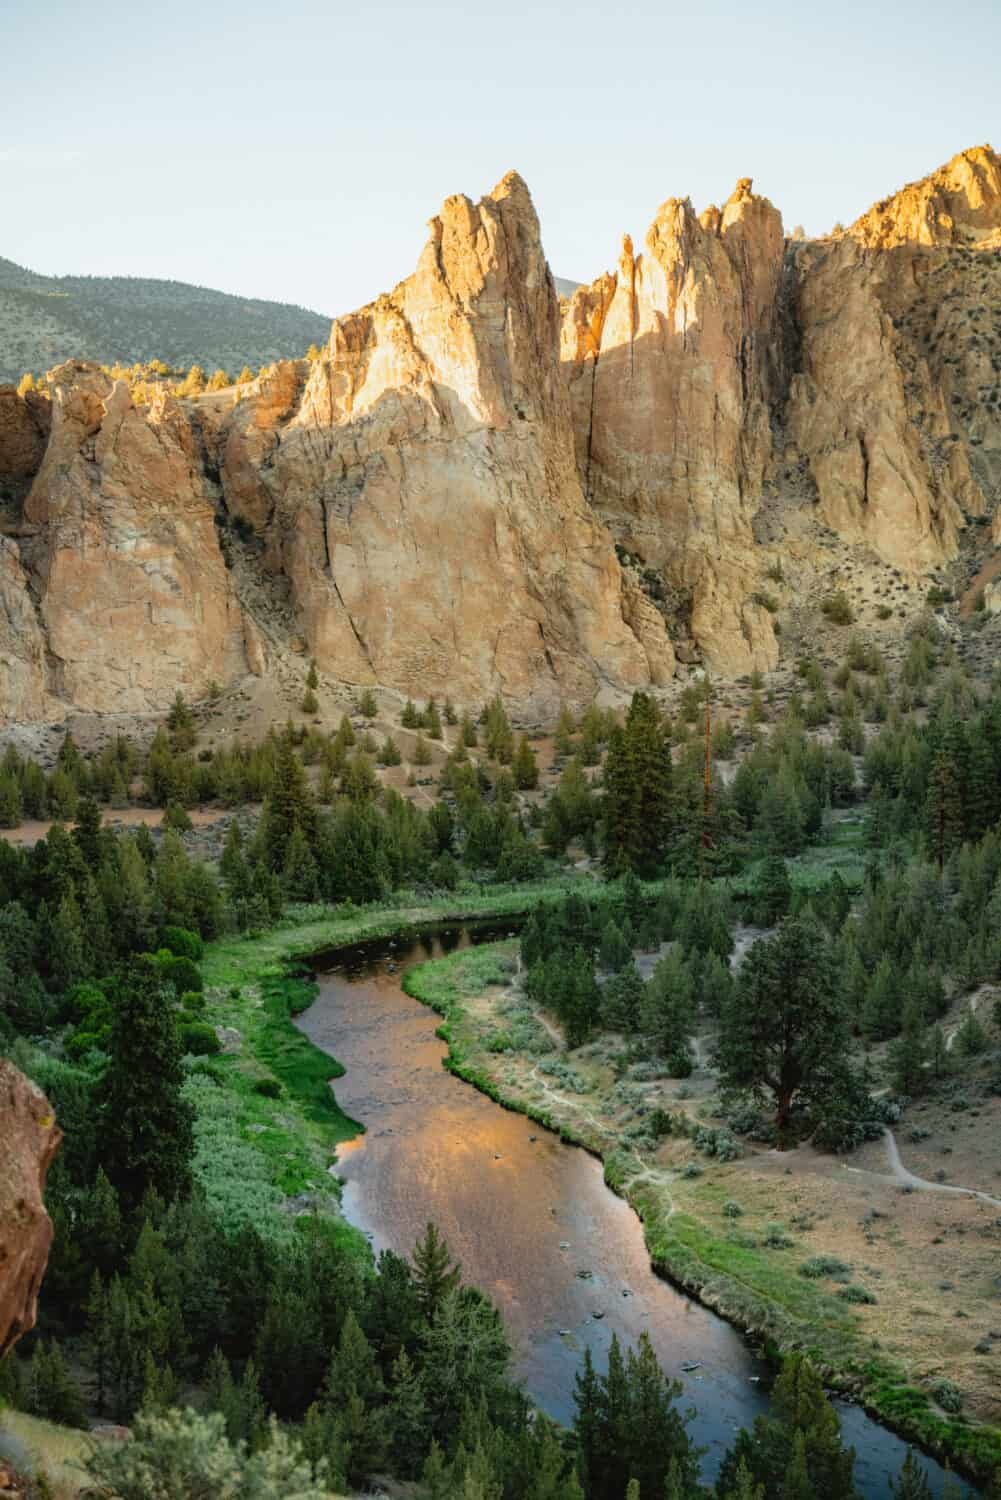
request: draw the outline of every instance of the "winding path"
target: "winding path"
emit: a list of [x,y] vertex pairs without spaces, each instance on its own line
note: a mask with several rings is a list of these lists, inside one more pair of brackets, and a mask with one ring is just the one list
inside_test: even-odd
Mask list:
[[970,1188],[948,1184],[928,1181],[913,1174],[903,1165],[894,1135],[888,1127],[884,1127],[883,1134],[892,1175],[896,1180],[917,1190],[940,1192],[971,1196],[1001,1208],[1001,1200],[981,1191]]

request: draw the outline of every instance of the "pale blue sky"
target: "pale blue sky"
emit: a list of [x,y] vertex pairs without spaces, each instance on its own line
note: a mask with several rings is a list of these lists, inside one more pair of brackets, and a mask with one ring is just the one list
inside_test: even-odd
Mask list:
[[253,0],[175,0],[171,3],[0,0],[0,254],[40,271],[175,277],[250,295],[300,302],[331,314],[350,310],[410,272],[441,198],[459,190],[478,197],[513,166],[532,189],[554,272],[587,280],[614,263],[623,230],[640,240],[659,201],[688,194],[698,207],[726,198],[738,176],[748,175],[781,208],[786,223],[819,233],[973,144],[1001,140],[1001,5],[995,0],[737,4],[715,0],[478,4]]

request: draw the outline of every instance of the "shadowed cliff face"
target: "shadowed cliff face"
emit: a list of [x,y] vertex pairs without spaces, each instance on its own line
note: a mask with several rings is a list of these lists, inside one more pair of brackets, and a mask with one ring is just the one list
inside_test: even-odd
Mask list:
[[47,1172],[62,1138],[45,1095],[6,1060],[0,1059],[0,1294],[0,1359],[21,1335],[34,1327],[37,1297],[47,1263],[53,1230],[42,1199]]
[[[13,719],[59,718],[69,709],[161,713],[174,697],[271,671],[299,636],[329,677],[475,701],[498,691],[526,715],[670,680],[678,654],[728,676],[775,666],[779,649],[761,574],[795,533],[797,565],[821,569],[830,537],[913,576],[953,558],[967,519],[1001,512],[1001,165],[986,146],[966,152],[826,240],[786,242],[779,212],[743,178],[721,211],[670,198],[659,209],[638,253],[627,237],[616,269],[559,303],[527,187],[512,173],[477,204],[459,195],[444,203],[413,275],[363,309],[336,321],[320,359],[280,362],[240,389],[181,402],[159,393],[143,408],[95,365],[65,364],[48,376],[44,397],[0,388],[0,714]],[[254,577],[228,566],[217,531],[236,525],[254,537]]]
[[1001,164],[989,148],[976,148],[876,207],[841,238],[786,246],[778,212],[743,179],[721,212],[712,207],[697,218],[688,200],[668,200],[657,213],[639,256],[627,236],[617,268],[563,304],[562,359],[571,400],[577,462],[587,497],[621,543],[690,599],[690,634],[708,665],[724,674],[774,666],[778,649],[768,615],[753,602],[759,565],[751,522],[781,467],[802,464],[809,483],[804,498],[831,532],[911,574],[930,569],[955,555],[959,530],[998,496],[1001,473],[998,382],[1001,328],[983,326],[1001,291]]

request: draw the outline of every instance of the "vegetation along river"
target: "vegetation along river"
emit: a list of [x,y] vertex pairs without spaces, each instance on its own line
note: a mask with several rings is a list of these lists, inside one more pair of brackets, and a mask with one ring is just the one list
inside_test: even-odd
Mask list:
[[[711,1479],[736,1432],[767,1407],[767,1369],[738,1331],[656,1275],[650,1267],[640,1222],[628,1205],[604,1186],[601,1163],[515,1112],[506,1110],[441,1067],[446,1046],[434,1035],[440,1018],[401,989],[402,974],[415,964],[508,931],[493,924],[428,931],[318,955],[313,962],[320,988],[317,1000],[297,1021],[304,1034],[347,1068],[336,1084],[338,1104],[367,1131],[339,1148],[338,1174],[344,1179],[343,1208],[347,1219],[368,1234],[376,1251],[386,1248],[408,1255],[431,1219],[438,1225],[468,1279],[493,1299],[504,1315],[515,1351],[516,1371],[532,1398],[563,1423],[572,1421],[574,1378],[588,1346],[602,1368],[613,1333],[630,1345],[646,1330],[665,1370],[684,1384],[683,1404],[697,1407],[691,1431],[705,1452],[704,1478]],[[856,1483],[866,1498],[886,1497],[907,1451],[904,1444],[854,1405],[839,1405],[845,1439],[857,1450]],[[925,1460],[933,1492],[938,1496],[946,1476],[934,1461]]]

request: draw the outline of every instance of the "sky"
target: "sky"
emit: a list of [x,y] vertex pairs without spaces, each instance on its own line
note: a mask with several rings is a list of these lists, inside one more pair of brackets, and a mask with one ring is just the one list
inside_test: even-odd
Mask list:
[[833,4],[705,0],[477,3],[314,0],[175,0],[169,4],[0,1],[0,255],[41,272],[165,277],[308,306],[331,316],[353,309],[410,274],[442,198],[459,191],[477,199],[514,167],[532,190],[554,273],[586,281],[615,264],[623,231],[641,241],[659,203],[669,196],[690,196],[697,209],[724,200],[743,175],[780,208],[787,226],[822,233],[967,147],[991,140],[1001,150],[1001,3],[997,0],[864,0]]

